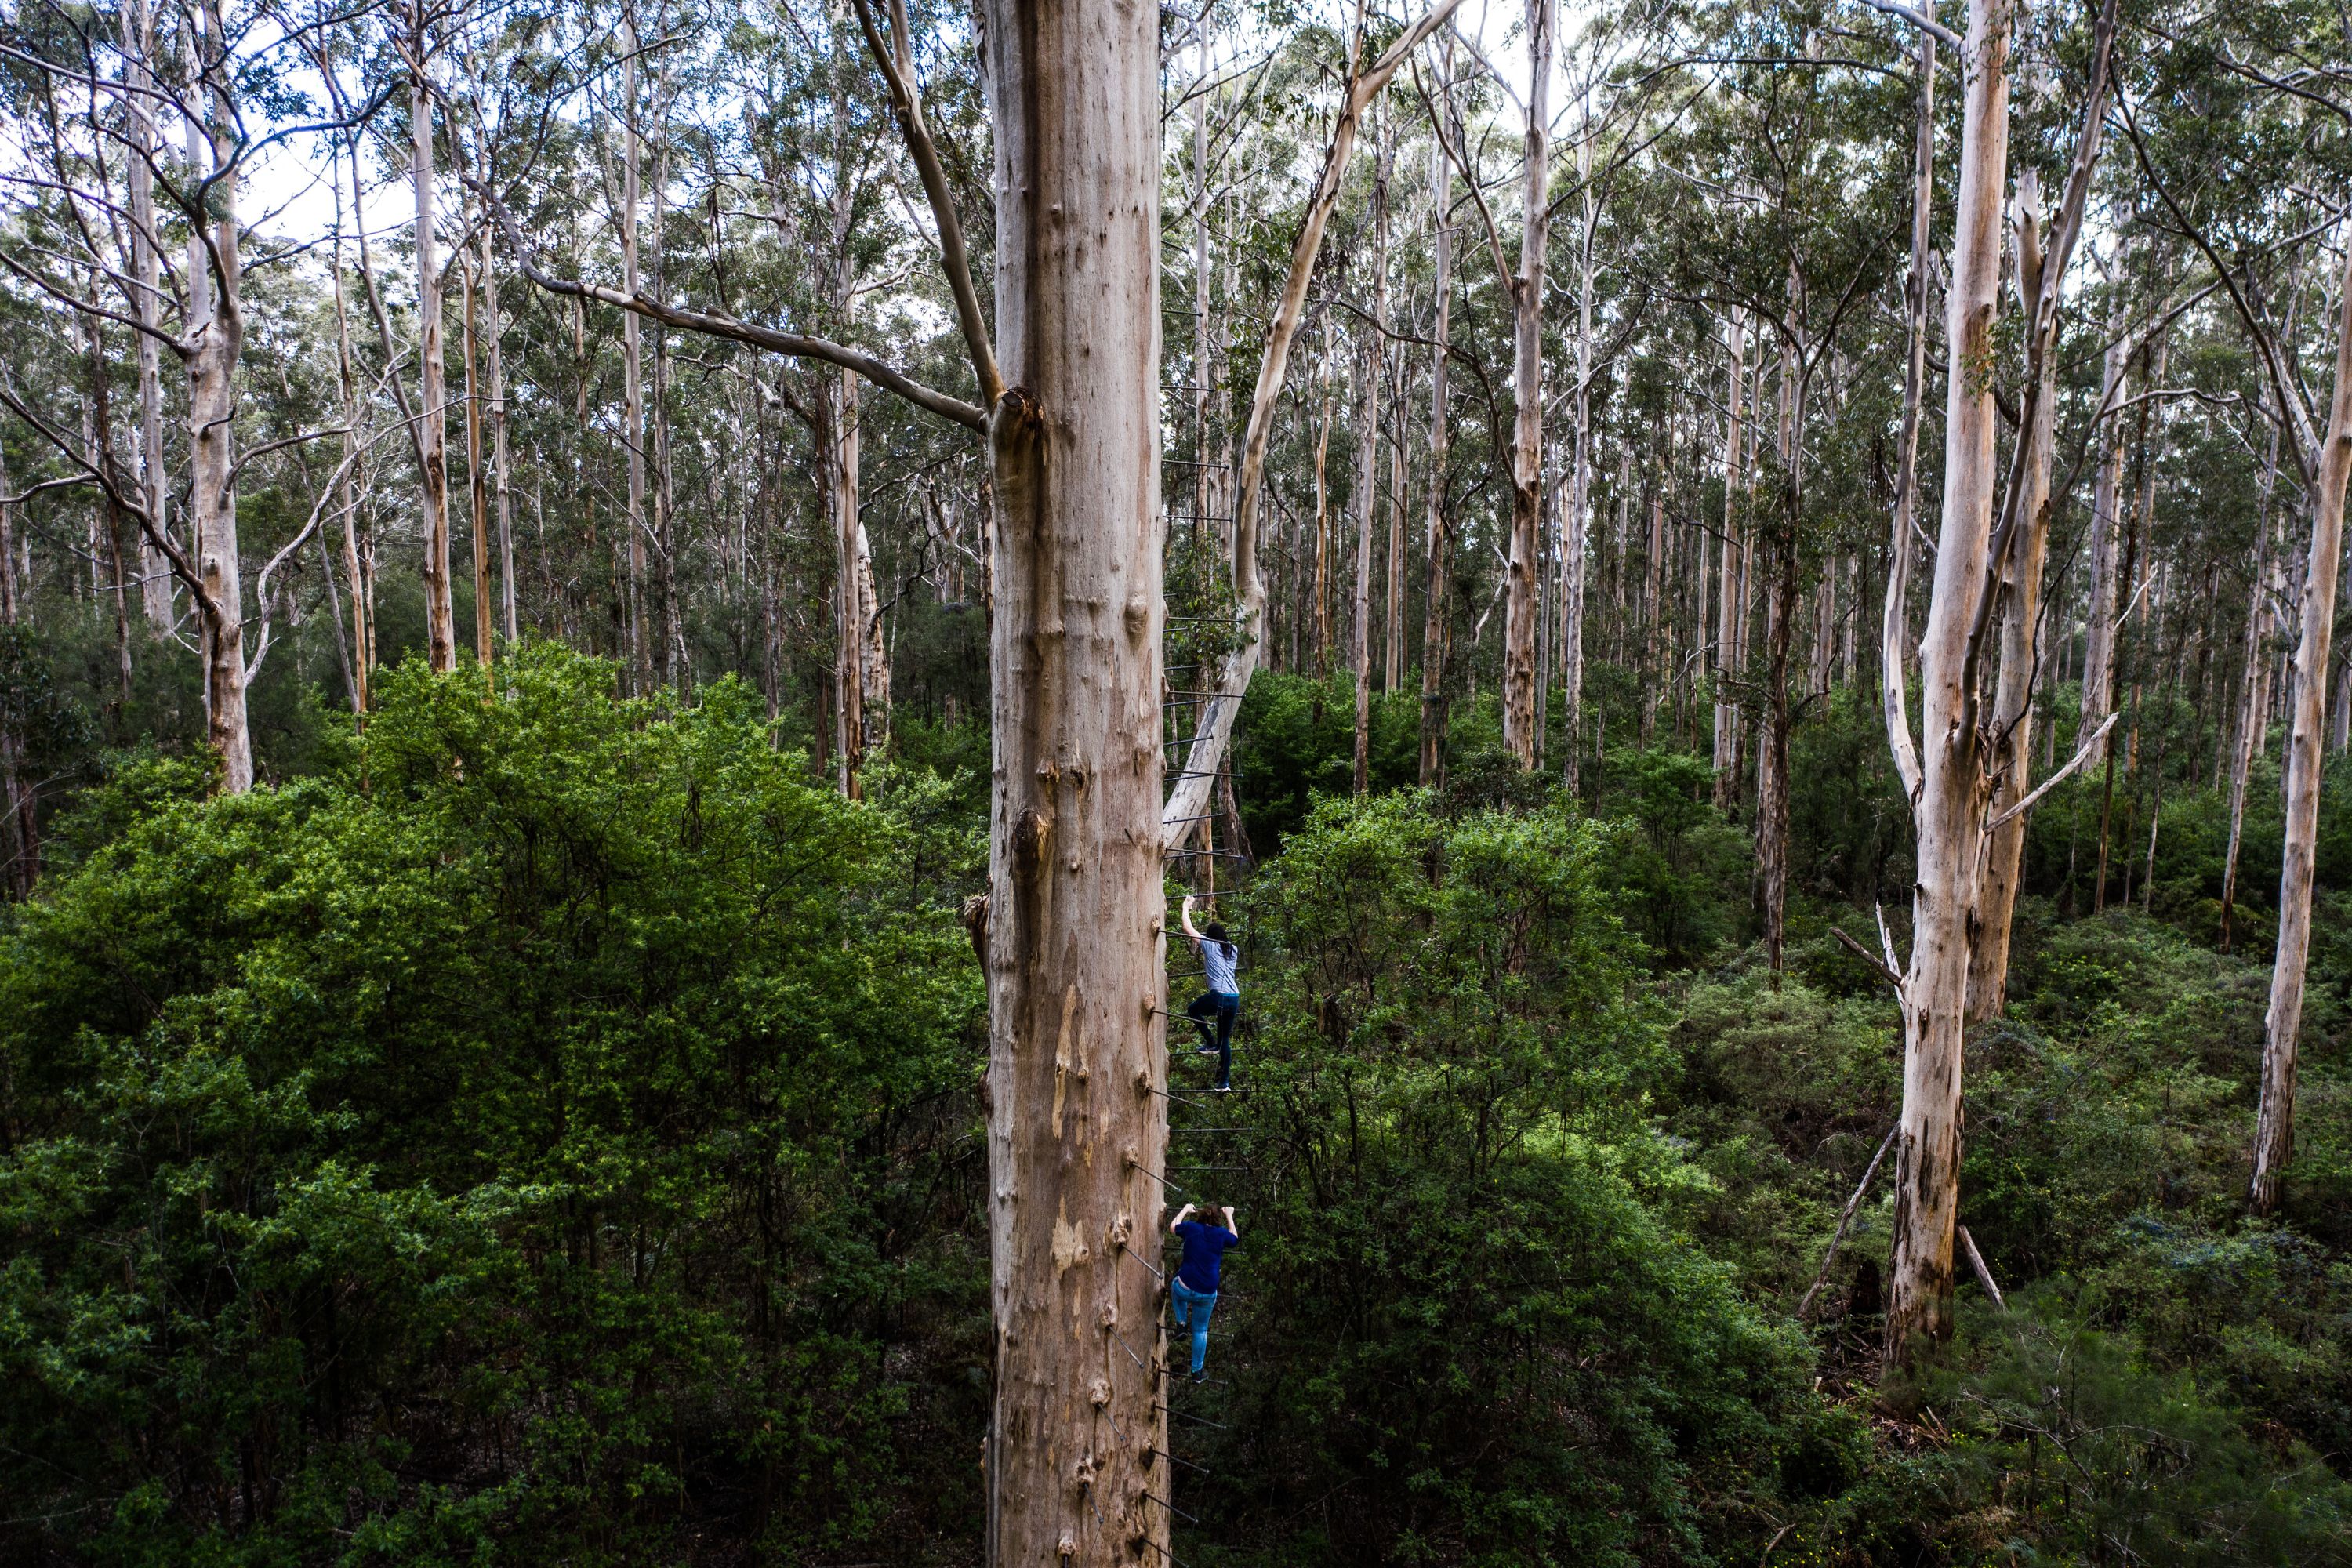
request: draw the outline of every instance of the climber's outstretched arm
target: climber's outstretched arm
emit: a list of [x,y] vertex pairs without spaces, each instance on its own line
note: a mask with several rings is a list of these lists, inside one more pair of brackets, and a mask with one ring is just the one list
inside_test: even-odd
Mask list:
[[1191,910],[1196,895],[1187,894],[1183,899],[1180,915],[1183,930],[1187,936],[1196,943],[1203,941],[1202,933],[1195,928],[1191,918]]
[[1182,1225],[1192,1213],[1194,1208],[1193,1205],[1187,1203],[1173,1217],[1170,1223],[1170,1230],[1172,1235],[1179,1226]]

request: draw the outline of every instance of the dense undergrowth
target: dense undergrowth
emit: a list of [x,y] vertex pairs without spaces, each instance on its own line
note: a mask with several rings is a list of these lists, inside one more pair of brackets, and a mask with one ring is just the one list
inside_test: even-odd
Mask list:
[[[862,805],[837,800],[730,686],[680,711],[612,701],[604,667],[542,647],[518,658],[505,699],[401,671],[360,739],[312,715],[301,777],[241,799],[208,800],[194,763],[123,756],[60,826],[48,885],[0,928],[0,1559],[44,1564],[976,1563],[987,1334],[977,1082],[984,1054],[979,980],[954,914],[982,871],[984,741],[969,726],[909,727]],[[1883,1385],[1875,1359],[1885,1185],[1864,1200],[1805,1318],[1797,1311],[1900,1091],[1893,1005],[1831,928],[1872,940],[1880,900],[1901,943],[1904,852],[1864,708],[1842,702],[1801,731],[1792,963],[1776,984],[1752,948],[1745,833],[1709,805],[1706,763],[1666,742],[1613,750],[1574,803],[1496,766],[1476,710],[1458,716],[1447,788],[1415,789],[1414,703],[1376,710],[1374,795],[1345,800],[1351,707],[1333,689],[1269,676],[1251,694],[1240,793],[1261,868],[1223,907],[1244,945],[1245,1024],[1232,1100],[1176,1108],[1179,1184],[1244,1215],[1205,1384],[1180,1394],[1177,1555],[1187,1564],[2342,1563],[2352,1546],[2352,1091],[2344,1041],[2352,939],[2322,921],[2286,1213],[2258,1224],[2242,1208],[2266,973],[2259,902],[2219,953],[2211,801],[2164,802],[2155,879],[2095,916],[2081,868],[2088,792],[2061,790],[2035,820],[2007,1015],[1971,1043],[1963,1215],[2010,1300],[2002,1313],[1965,1284],[1959,1336],[1916,1386]],[[2340,889],[2352,827],[2330,790],[2321,879]],[[2257,818],[2244,881],[2261,889],[2276,837]]]

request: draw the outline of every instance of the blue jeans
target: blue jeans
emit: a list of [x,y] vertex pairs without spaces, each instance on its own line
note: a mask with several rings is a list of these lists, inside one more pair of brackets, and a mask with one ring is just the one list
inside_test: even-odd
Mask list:
[[1179,1278],[1171,1279],[1172,1314],[1176,1325],[1181,1331],[1190,1325],[1192,1339],[1191,1371],[1197,1374],[1203,1370],[1210,1321],[1218,1297],[1216,1292],[1202,1293],[1192,1289]]
[[[1204,1047],[1214,1047],[1219,1055],[1220,1062],[1216,1082],[1221,1087],[1230,1086],[1231,1038],[1240,1000],[1237,995],[1212,991],[1194,999],[1187,1007],[1187,1016],[1193,1021],[1201,1035]],[[1215,1026],[1213,1033],[1210,1026],[1213,1018]]]

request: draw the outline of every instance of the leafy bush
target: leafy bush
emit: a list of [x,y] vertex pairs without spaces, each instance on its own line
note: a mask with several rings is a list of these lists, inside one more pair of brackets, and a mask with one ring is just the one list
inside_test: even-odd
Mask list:
[[917,783],[890,791],[911,808],[855,806],[807,784],[732,685],[667,718],[613,699],[610,667],[541,647],[517,657],[495,701],[472,679],[391,673],[354,765],[284,789],[200,802],[134,768],[117,785],[136,803],[89,807],[93,847],[0,948],[0,1049],[10,1139],[0,1178],[0,1491],[10,1499],[6,1554],[108,1563],[677,1560],[712,1530],[789,1562],[888,1540],[902,1561],[967,1537],[979,1498],[960,1434],[978,1425],[985,1353],[984,1262],[966,1237],[971,1194],[961,1140],[974,1115],[980,988],[951,908],[974,849],[967,830],[924,825]]

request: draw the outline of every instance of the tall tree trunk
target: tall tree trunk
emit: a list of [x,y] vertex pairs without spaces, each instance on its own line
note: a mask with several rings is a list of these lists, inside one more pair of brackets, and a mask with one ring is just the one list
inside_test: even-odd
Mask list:
[[2269,510],[2276,475],[2280,432],[2273,424],[2261,489],[2256,556],[2251,575],[2243,656],[2243,676],[2230,769],[2229,823],[2221,901],[2220,949],[2226,953],[2231,951],[2235,889],[2242,846],[2247,784],[2267,717],[2265,699],[2272,602],[2269,581],[2275,570],[2273,521]]
[[1530,72],[1525,136],[1519,272],[1509,281],[1514,314],[1512,485],[1504,647],[1503,737],[1522,770],[1536,766],[1537,595],[1543,463],[1541,331],[1549,219],[1549,91],[1556,29],[1556,0],[1528,0],[1527,19]]
[[1391,151],[1384,133],[1378,143],[1373,188],[1372,308],[1360,353],[1361,377],[1357,416],[1358,442],[1354,493],[1350,499],[1358,533],[1351,651],[1355,683],[1353,790],[1360,796],[1369,789],[1370,702],[1371,680],[1370,632],[1379,442],[1380,400],[1387,317],[1388,184],[1391,169]]
[[837,789],[847,798],[861,799],[866,722],[862,706],[866,684],[864,671],[866,594],[861,589],[859,565],[859,390],[854,374],[844,369],[828,376],[827,457],[835,573],[833,595],[836,612],[836,647],[834,679]]
[[[2038,668],[2042,590],[2049,530],[2056,393],[2056,354],[2040,354],[2040,393],[2027,437],[2032,447],[2022,464],[2022,491],[2016,504],[2021,533],[2008,553],[2003,574],[2000,660],[1987,763],[1992,778],[1991,809],[2000,816],[2020,804],[2028,793],[2031,771],[2032,692]],[[1967,1023],[1999,1015],[2004,1008],[2010,943],[2028,819],[2021,811],[1993,829],[1985,846],[1978,926],[1970,949]],[[2016,226],[2020,298],[2037,300],[2044,286],[2046,228],[2036,173],[2029,167],[2017,176]]]
[[2332,630],[2336,605],[2347,475],[2352,475],[2352,249],[2347,250],[2346,274],[2339,287],[2335,382],[2326,430],[2305,468],[2312,477],[2312,528],[2300,604],[2300,625],[2286,743],[2285,819],[2277,942],[2266,1029],[2251,1198],[2255,1213],[2273,1213],[2280,1202],[2282,1173],[2292,1157],[2296,1059],[2310,934],[2323,736]]
[[509,436],[502,349],[503,325],[499,299],[498,276],[487,224],[483,239],[484,308],[488,322],[488,414],[490,422],[499,579],[501,634],[510,646],[519,640],[518,589],[513,542],[511,490],[508,440]]
[[1712,743],[1715,805],[1727,811],[1736,795],[1739,706],[1733,683],[1738,679],[1736,619],[1744,587],[1739,568],[1742,520],[1738,503],[1744,467],[1745,416],[1741,397],[1745,376],[1745,320],[1736,307],[1727,319],[1727,349],[1729,364],[1726,411],[1724,544],[1718,592],[1716,646],[1716,684]]
[[1419,782],[1427,788],[1440,781],[1446,714],[1444,689],[1449,613],[1446,508],[1446,473],[1450,428],[1447,410],[1453,249],[1450,207],[1453,181],[1444,142],[1454,136],[1453,40],[1449,32],[1440,44],[1441,114],[1448,126],[1443,136],[1433,136],[1430,179],[1433,283],[1433,307],[1428,484],[1424,529],[1423,626],[1422,649]]
[[[626,473],[625,619],[626,623],[628,666],[633,688],[641,695],[653,689],[652,648],[646,577],[646,426],[641,323],[636,312],[626,312],[623,320],[624,426]],[[622,216],[620,239],[624,290],[634,297],[639,292],[640,254],[641,147],[637,81],[640,47],[634,4],[624,10]]]
[[475,648],[478,668],[487,676],[491,668],[493,642],[493,607],[489,574],[487,476],[483,459],[483,434],[477,353],[477,279],[469,266],[462,279],[461,346],[466,404],[465,426],[467,453],[472,562],[474,577]]
[[[121,13],[127,91],[124,100],[129,151],[126,160],[131,270],[136,285],[133,313],[146,330],[137,333],[142,501],[157,531],[168,531],[168,477],[164,443],[160,345],[155,333],[160,325],[162,243],[154,208],[152,159],[159,144],[152,120],[154,79],[151,64],[154,45],[153,17],[145,0],[130,0]],[[173,583],[165,556],[142,535],[141,565],[142,609],[152,630],[159,637],[170,633],[174,621]]]
[[331,259],[337,336],[338,377],[345,430],[341,442],[343,455],[338,476],[338,509],[341,515],[343,560],[351,598],[352,659],[352,700],[354,712],[363,721],[369,707],[369,682],[373,661],[373,626],[368,610],[369,596],[363,575],[358,503],[354,493],[353,470],[362,440],[360,427],[361,404],[356,386],[342,260],[342,191],[339,166],[334,174],[338,213]]
[[1593,437],[1591,414],[1592,302],[1596,281],[1594,255],[1599,209],[1591,181],[1592,137],[1589,83],[1580,121],[1577,153],[1580,184],[1582,187],[1581,217],[1578,234],[1579,300],[1572,465],[1568,504],[1563,518],[1561,658],[1563,673],[1563,786],[1572,796],[1580,793],[1586,612],[1588,584]]
[[[2125,437],[2120,419],[2095,437],[2101,441],[2100,464],[2095,481],[2091,527],[2088,602],[2085,611],[2084,661],[2081,689],[2078,734],[2089,735],[2112,709],[2115,624],[2116,616],[2116,556],[2119,534]],[[2119,319],[2110,324],[2110,342],[2104,359],[2102,407],[2120,403],[2131,350]]]
[[1005,386],[989,430],[998,513],[992,679],[995,757],[986,955],[992,1042],[987,1080],[995,1399],[987,1449],[990,1561],[1000,1565],[1159,1564],[1168,1552],[1165,1395],[1167,1360],[1155,1322],[1166,1138],[1160,699],[1163,610],[1160,539],[1160,12],[1150,7],[1038,7],[986,0],[982,26],[996,113],[997,329]]
[[417,438],[425,554],[423,577],[425,593],[429,666],[437,674],[453,669],[455,654],[446,442],[446,402],[443,340],[442,279],[436,229],[433,98],[426,73],[429,47],[427,13],[423,0],[411,0],[408,45],[413,51],[410,100],[411,161],[418,295],[418,352],[420,376]]
[[[1906,1037],[1904,1090],[1897,1136],[1893,1251],[1888,1280],[1885,1351],[1888,1367],[1911,1367],[1929,1346],[1948,1335],[1960,1148],[1960,1072],[1969,945],[1986,793],[1969,690],[1969,635],[1981,593],[1994,496],[1996,418],[1990,377],[1956,373],[1948,378],[1945,489],[1927,628],[1922,642],[1922,746],[1912,952],[1903,988]],[[1991,364],[2000,271],[2001,202],[2008,153],[2008,55],[2011,14],[2007,0],[1970,0],[1966,47],[1963,143],[1946,322],[1952,365]]]
[[[38,881],[40,850],[37,805],[24,776],[25,761],[19,715],[11,704],[0,700],[0,802],[13,842],[5,867],[5,886],[18,900],[29,897]],[[16,541],[14,535],[14,508],[0,499],[0,628],[15,627],[20,617],[20,596],[16,566]],[[7,485],[5,453],[0,453],[0,497],[6,496]]]

